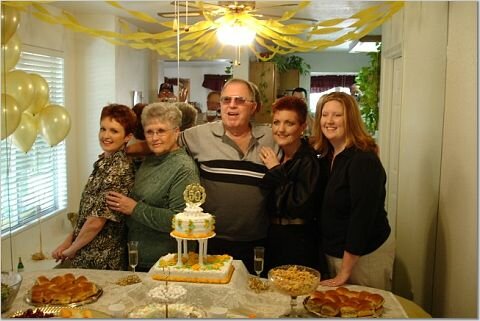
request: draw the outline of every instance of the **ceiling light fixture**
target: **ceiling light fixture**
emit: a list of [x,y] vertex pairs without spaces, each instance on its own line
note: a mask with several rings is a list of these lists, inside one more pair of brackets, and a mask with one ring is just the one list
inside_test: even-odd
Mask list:
[[255,31],[245,26],[243,26],[235,22],[233,25],[225,24],[221,25],[217,30],[217,36],[220,42],[227,45],[240,46],[247,45],[252,43],[255,37],[256,33]]

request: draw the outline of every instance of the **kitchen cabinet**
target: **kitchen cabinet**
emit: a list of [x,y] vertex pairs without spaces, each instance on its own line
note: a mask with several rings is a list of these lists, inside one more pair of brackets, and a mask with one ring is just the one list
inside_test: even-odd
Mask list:
[[278,72],[275,63],[271,62],[250,62],[249,71],[249,80],[257,85],[261,94],[262,105],[259,111],[255,115],[255,121],[259,123],[271,123],[272,118],[271,113],[271,105],[275,100],[277,95],[279,78]]
[[279,73],[275,63],[271,62],[251,62],[249,70],[249,80],[257,85],[261,94],[262,100],[262,106],[259,112],[255,116],[255,121],[263,123],[270,123],[272,119],[271,114],[271,105],[279,96],[290,95],[292,94],[293,89],[299,87],[300,81],[300,72],[297,70],[289,70]]

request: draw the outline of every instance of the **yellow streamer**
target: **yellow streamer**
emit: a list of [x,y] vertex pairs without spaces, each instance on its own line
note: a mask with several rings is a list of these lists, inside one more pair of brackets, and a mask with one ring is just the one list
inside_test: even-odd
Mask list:
[[[180,55],[179,59],[184,60],[201,57],[215,58],[222,53],[224,46],[217,43],[216,34],[216,29],[223,24],[239,23],[256,30],[256,44],[272,53],[268,58],[260,56],[260,52],[252,44],[248,47],[260,60],[267,61],[277,54],[286,54],[296,52],[318,51],[333,46],[339,45],[346,41],[355,40],[360,38],[379,26],[404,6],[403,1],[381,3],[362,10],[349,17],[330,19],[312,24],[302,23],[285,24],[301,10],[309,5],[311,1],[302,1],[294,9],[284,12],[281,18],[264,20],[258,19],[247,11],[238,13],[231,12],[227,9],[213,10],[207,4],[196,0],[196,5],[200,8],[205,19],[190,26],[188,33],[184,29],[184,23],[179,27]],[[50,13],[44,4],[51,1],[5,1],[1,3],[24,11],[31,7],[33,16],[48,23],[61,25],[76,32],[81,32],[91,36],[100,38],[113,44],[127,46],[137,49],[147,49],[152,50],[171,59],[176,59],[177,31],[173,29],[173,21],[161,22],[144,13],[125,8],[118,1],[106,1],[109,5],[126,12],[137,20],[156,24],[166,29],[158,33],[132,32],[129,24],[124,21],[120,20],[121,32],[117,32],[92,28],[82,24],[71,14],[67,12],[57,15]],[[211,53],[215,47],[219,48],[216,52]],[[328,35],[328,39],[321,39]]]

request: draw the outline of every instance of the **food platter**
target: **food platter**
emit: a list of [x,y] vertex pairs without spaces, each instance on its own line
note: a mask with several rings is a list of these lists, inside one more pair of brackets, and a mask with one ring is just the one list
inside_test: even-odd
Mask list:
[[[60,314],[61,309],[63,309],[66,307],[56,306],[43,306],[45,307],[32,308],[33,311],[37,311],[35,310],[38,309],[44,313],[53,313],[55,318],[61,317]],[[100,319],[112,318],[113,317],[108,314],[100,311],[89,309],[88,310],[91,312],[91,318]],[[18,317],[24,313],[27,309],[23,310],[20,310],[13,313],[9,315],[9,319],[10,318]],[[87,309],[80,308],[76,307],[71,307],[68,309],[75,311],[81,312]],[[77,316],[73,316],[71,317],[80,318]]]
[[45,303],[33,302],[31,296],[31,290],[27,291],[24,297],[24,301],[29,304],[36,307],[50,306],[53,307],[76,307],[95,302],[100,298],[103,293],[103,290],[99,285],[95,284],[97,291],[95,294],[89,297],[84,300],[76,302],[72,302],[67,304],[59,304]]
[[[319,317],[326,318],[342,318],[340,315],[336,316],[331,316],[322,314],[309,295],[304,299],[303,304],[304,308],[309,312]],[[382,315],[383,311],[383,308],[382,308],[378,310],[372,315],[363,317],[355,317],[358,318],[378,318]]]
[[[191,318],[207,318],[207,313],[202,309],[198,307],[192,305],[184,304],[168,304],[168,310],[169,318],[178,318],[182,319]],[[150,304],[138,307],[129,312],[128,318],[139,318],[144,319],[157,318],[165,318],[165,304],[155,303]]]

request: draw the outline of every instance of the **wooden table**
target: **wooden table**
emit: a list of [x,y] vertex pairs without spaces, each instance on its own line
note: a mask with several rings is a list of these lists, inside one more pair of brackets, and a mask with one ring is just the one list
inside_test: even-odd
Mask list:
[[[227,317],[238,318],[243,318],[254,315],[258,318],[273,318],[281,316],[289,307],[289,297],[273,291],[258,294],[247,288],[249,274],[241,261],[234,261],[235,271],[230,283],[225,285],[209,284],[177,283],[187,288],[187,296],[185,302],[199,306],[206,310],[213,306],[224,307],[228,309]],[[17,311],[32,307],[23,300],[26,294],[33,284],[38,276],[44,275],[50,278],[56,275],[61,275],[67,273],[72,273],[76,276],[84,275],[103,288],[104,294],[95,302],[88,304],[86,308],[102,312],[109,313],[108,307],[115,303],[123,303],[128,307],[128,311],[134,308],[147,304],[149,299],[146,294],[149,289],[158,285],[160,281],[153,281],[147,273],[136,273],[142,279],[142,283],[122,287],[116,284],[115,281],[132,273],[127,271],[114,271],[71,269],[50,269],[48,270],[22,273],[24,278],[19,292],[10,311],[2,314],[2,318],[8,316]],[[385,297],[386,317],[397,318],[430,318],[431,316],[413,302],[385,291],[373,289]],[[298,297],[299,306],[303,297]],[[359,286],[350,286],[354,289]]]
[[415,303],[407,299],[397,295],[395,295],[395,296],[404,309],[407,314],[409,318],[432,318],[430,314],[429,314],[425,311],[419,306]]

